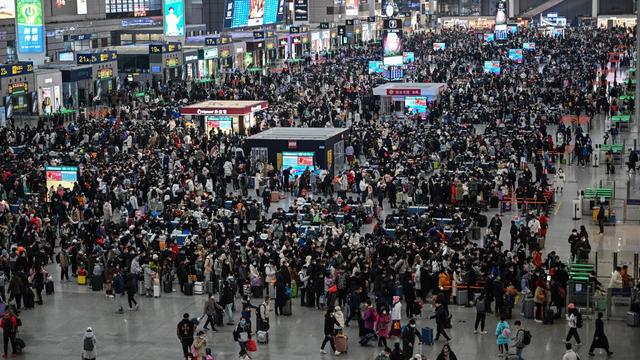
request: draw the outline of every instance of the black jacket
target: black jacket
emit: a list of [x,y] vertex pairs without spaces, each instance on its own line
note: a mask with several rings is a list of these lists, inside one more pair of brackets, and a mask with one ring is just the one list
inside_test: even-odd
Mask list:
[[338,321],[337,321],[333,315],[334,314],[325,314],[324,323],[324,334],[327,335],[333,335],[334,331],[334,325],[339,325]]

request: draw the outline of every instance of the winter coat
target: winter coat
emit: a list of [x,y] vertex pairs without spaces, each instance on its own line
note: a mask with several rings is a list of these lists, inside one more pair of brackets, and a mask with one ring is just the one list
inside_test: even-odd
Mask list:
[[[84,333],[83,342],[83,348],[82,355],[83,359],[94,359],[97,357],[96,348],[96,340],[95,336],[93,332],[88,331]],[[94,345],[93,350],[89,351],[88,350],[84,350],[84,339],[86,339],[87,338],[92,339]]]
[[504,330],[509,328],[509,324],[505,321],[499,321],[496,327],[495,335],[497,336],[497,340],[496,341],[497,345],[508,345],[510,342],[510,335],[507,335]]
[[389,333],[390,315],[387,313],[381,313],[383,314],[379,314],[378,319],[375,324],[375,326],[376,334],[380,337],[388,338],[389,337]]

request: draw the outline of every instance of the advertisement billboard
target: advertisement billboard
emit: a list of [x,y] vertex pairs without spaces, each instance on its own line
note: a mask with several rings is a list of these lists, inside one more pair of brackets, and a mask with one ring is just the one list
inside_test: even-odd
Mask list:
[[184,0],[164,0],[163,14],[164,34],[166,36],[174,36],[179,37],[185,35],[185,27],[184,4]]
[[485,33],[484,35],[483,33],[484,41],[487,42],[493,42],[495,39],[495,35],[492,33],[488,33],[490,34]]
[[398,30],[386,29],[383,34],[383,55],[384,57],[401,55],[403,50],[403,36],[402,30],[396,29]]
[[383,57],[383,63],[385,67],[392,66],[402,66],[403,64],[403,57],[400,55],[396,56]]
[[424,117],[427,113],[427,98],[422,96],[418,97],[411,97],[407,96],[409,97],[405,97],[405,106],[407,110],[410,114],[419,114]]
[[433,50],[436,51],[445,50],[446,48],[446,43],[433,43]]
[[15,18],[15,1],[13,0],[0,0],[0,19],[11,19]]
[[507,2],[503,0],[499,0],[496,4],[496,9],[495,24],[497,25],[502,24],[506,24],[508,19],[507,14]]
[[383,73],[385,69],[385,67],[383,61],[369,61],[368,64],[368,73],[370,74],[379,73]]
[[77,0],[77,14],[82,15],[87,14],[87,0]]
[[18,48],[19,53],[28,54],[44,53],[44,29],[42,0],[16,0],[16,24]]
[[311,171],[315,171],[314,160],[315,152],[282,152],[282,169],[290,168],[292,169],[291,174],[299,174],[303,172],[307,169]]
[[266,25],[280,23],[284,20],[284,8],[285,0],[226,0],[224,19],[223,24],[224,28],[235,28]]
[[536,46],[535,42],[526,42],[528,43],[523,43],[523,49],[528,50],[535,50]]
[[308,0],[294,0],[294,20],[297,21],[308,21]]
[[508,29],[506,24],[503,24],[499,25],[495,25],[494,34],[495,32],[495,40],[500,41],[506,40],[508,36]]
[[516,63],[523,63],[524,59],[523,58],[523,50],[521,49],[509,49],[508,51],[508,55],[509,59]]
[[346,16],[358,16],[358,12],[359,0],[345,0],[345,12]]
[[489,60],[491,61],[485,61],[484,64],[484,72],[487,73],[492,73],[498,75],[501,73],[500,63],[499,61],[495,61]]
[[49,194],[52,187],[55,192],[60,187],[70,190],[74,188],[74,184],[78,181],[78,167],[74,166],[46,166],[45,169],[45,178],[46,180],[47,194]]
[[403,55],[403,63],[406,64],[414,63],[415,61],[415,53],[413,52],[404,52]]

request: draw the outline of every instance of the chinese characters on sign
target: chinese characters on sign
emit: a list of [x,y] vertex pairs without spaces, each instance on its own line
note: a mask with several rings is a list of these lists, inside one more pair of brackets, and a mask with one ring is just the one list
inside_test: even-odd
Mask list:
[[17,0],[16,5],[16,17],[17,31],[18,51],[21,53],[27,53],[32,54],[44,52],[44,30],[42,0]]

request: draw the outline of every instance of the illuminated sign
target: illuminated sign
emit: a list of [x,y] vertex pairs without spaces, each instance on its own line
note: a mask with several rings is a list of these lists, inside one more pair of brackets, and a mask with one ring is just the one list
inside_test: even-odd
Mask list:
[[422,90],[418,89],[387,89],[386,91],[387,95],[391,96],[400,95],[410,95],[408,96],[416,95],[420,95]]
[[97,72],[97,78],[100,79],[105,79],[112,78],[113,76],[113,69],[109,68],[102,68],[104,69],[99,69]]
[[186,62],[190,62],[198,60],[198,55],[185,55],[184,59],[185,61]]
[[44,18],[42,4],[42,0],[16,0],[16,26],[18,46],[19,53],[27,53],[32,54],[44,52]]
[[265,32],[263,31],[254,31],[253,34],[254,39],[257,40],[261,40],[265,38]]
[[225,3],[223,25],[224,28],[234,28],[266,25],[279,23],[284,20],[285,8],[285,0],[226,0]]
[[329,23],[325,22],[321,23],[320,24],[320,29],[329,29],[330,25],[329,27]]
[[170,68],[171,68],[179,66],[179,60],[176,58],[168,58],[167,60],[166,58],[165,65]]
[[230,43],[232,42],[232,38],[229,36],[222,36],[220,37],[209,37],[205,38],[205,45],[208,46],[213,46],[225,44]]
[[0,78],[3,78],[13,76],[28,74],[33,73],[33,62],[19,62],[18,64],[6,65],[0,65]]
[[164,0],[164,13],[163,11],[164,35],[167,36],[185,36],[185,21],[184,0]]
[[294,0],[294,21],[308,21],[308,0]]
[[0,19],[11,19],[15,18],[16,13],[15,10],[15,1],[13,0],[0,0]]
[[14,83],[8,84],[8,93],[13,95],[14,94],[19,94],[24,93],[28,91],[28,83],[24,82],[18,82]]
[[117,61],[117,51],[106,51],[99,53],[77,53],[76,58],[77,64],[95,64],[108,62],[113,61]]
[[208,49],[200,49],[198,55],[199,59],[203,60],[217,58],[218,56],[218,49],[216,48],[210,48]]
[[295,26],[291,26],[289,29],[289,32],[293,34],[296,33],[300,33],[300,27]]
[[178,52],[182,50],[182,44],[179,42],[170,42],[166,44],[150,44],[149,47],[149,52],[150,54],[154,54],[171,53]]

